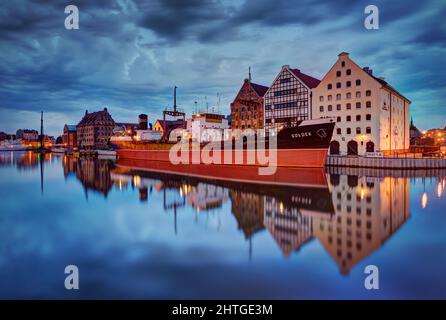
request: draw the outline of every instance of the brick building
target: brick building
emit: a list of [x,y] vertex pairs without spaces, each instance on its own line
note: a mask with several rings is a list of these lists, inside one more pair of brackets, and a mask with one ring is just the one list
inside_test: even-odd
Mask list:
[[113,133],[113,129],[116,125],[116,123],[108,112],[107,108],[105,108],[101,111],[89,113],[87,109],[84,116],[77,126],[77,139],[79,147],[85,149],[102,149],[107,147],[109,140]]
[[231,114],[230,116],[232,129],[238,129],[253,128],[251,129],[263,128],[264,121],[263,98],[268,89],[268,87],[251,82],[249,79],[245,79],[243,84],[237,95],[231,105]]
[[77,146],[77,130],[76,125],[69,125],[65,124],[63,132],[63,144],[68,147],[73,147]]

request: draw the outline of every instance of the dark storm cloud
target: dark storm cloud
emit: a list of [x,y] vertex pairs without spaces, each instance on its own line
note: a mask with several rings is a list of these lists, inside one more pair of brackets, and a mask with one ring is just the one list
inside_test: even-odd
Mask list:
[[271,82],[281,65],[292,64],[320,78],[336,59],[336,54],[346,49],[360,65],[370,65],[396,87],[414,101],[414,114],[423,109],[438,115],[445,100],[445,68],[444,63],[446,32],[446,7],[443,1],[432,0],[422,1],[373,1],[380,9],[381,30],[369,32],[363,28],[364,10],[369,1],[273,0],[220,1],[216,0],[81,0],[68,2],[78,6],[80,11],[80,30],[69,31],[64,28],[64,3],[56,0],[13,1],[7,0],[0,7],[0,131],[12,128],[11,122],[1,120],[12,117],[19,111],[36,111],[43,109],[66,118],[66,122],[76,122],[86,107],[91,110],[108,105],[116,119],[130,121],[140,112],[156,113],[170,104],[172,85],[179,85],[179,101],[190,111],[195,100],[214,97],[218,91],[224,99],[222,111],[227,112],[227,106],[246,75],[247,66],[253,66],[255,79],[266,85]]
[[198,31],[199,34],[201,30],[193,30],[197,27],[206,29],[217,22],[221,22],[228,18],[228,11],[219,0],[192,0],[188,1],[178,0],[156,0],[152,1],[138,1],[137,7],[145,13],[138,24],[153,31],[160,37],[174,40],[180,40],[188,36],[191,31]]

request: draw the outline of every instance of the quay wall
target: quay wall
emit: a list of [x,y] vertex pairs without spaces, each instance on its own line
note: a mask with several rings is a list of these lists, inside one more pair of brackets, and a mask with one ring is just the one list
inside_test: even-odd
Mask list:
[[328,155],[327,157],[326,166],[331,167],[347,167],[368,168],[391,169],[401,169],[405,170],[410,169],[414,170],[417,169],[441,169],[446,168],[446,158],[373,158],[341,156]]

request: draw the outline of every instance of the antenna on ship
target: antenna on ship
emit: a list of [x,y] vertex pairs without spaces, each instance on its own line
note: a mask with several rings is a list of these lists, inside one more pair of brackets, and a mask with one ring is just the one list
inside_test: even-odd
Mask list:
[[176,92],[177,86],[174,86],[174,112],[178,111],[177,110],[176,99]]

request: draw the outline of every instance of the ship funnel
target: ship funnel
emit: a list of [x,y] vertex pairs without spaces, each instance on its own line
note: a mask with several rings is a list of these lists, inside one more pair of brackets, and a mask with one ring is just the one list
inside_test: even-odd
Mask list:
[[142,130],[147,130],[148,116],[145,114],[140,114],[139,117],[139,129]]

